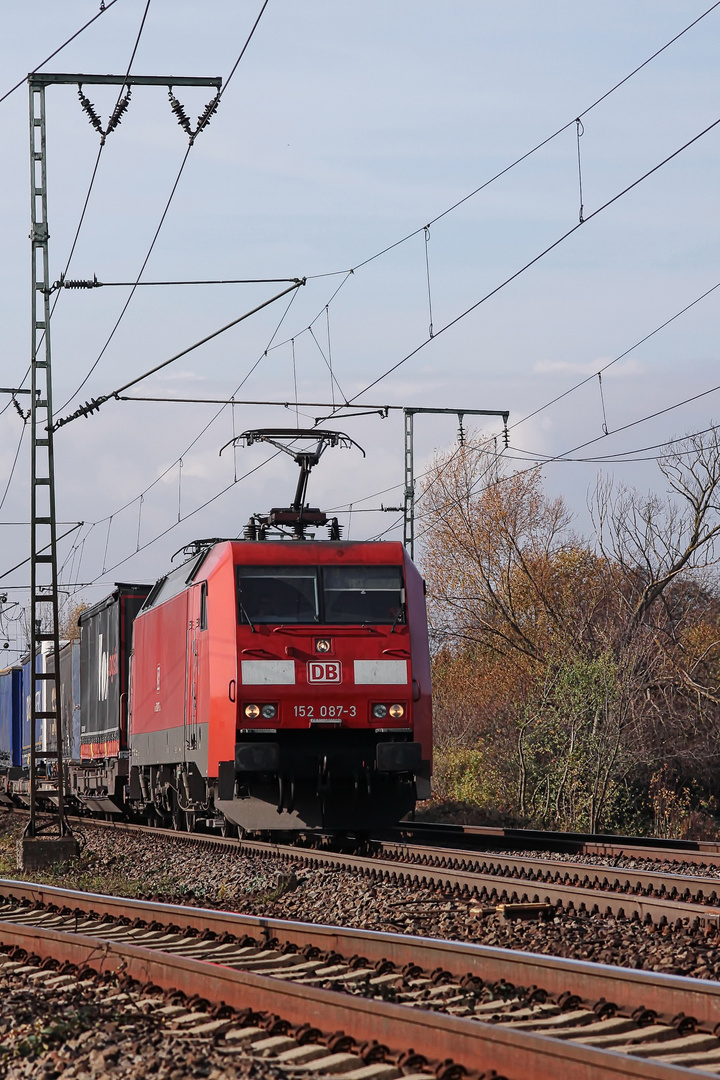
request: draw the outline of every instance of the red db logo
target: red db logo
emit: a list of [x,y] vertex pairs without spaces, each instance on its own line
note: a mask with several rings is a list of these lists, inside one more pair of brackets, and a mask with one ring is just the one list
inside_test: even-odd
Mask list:
[[341,663],[337,661],[312,661],[307,663],[307,677],[308,683],[319,683],[321,682],[338,684],[342,682],[342,670]]

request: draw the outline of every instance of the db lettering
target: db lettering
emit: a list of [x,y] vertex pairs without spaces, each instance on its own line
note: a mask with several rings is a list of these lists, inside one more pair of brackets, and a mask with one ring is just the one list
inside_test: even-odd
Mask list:
[[342,669],[340,661],[310,661],[307,666],[307,675],[308,683],[333,683],[337,684],[342,682]]

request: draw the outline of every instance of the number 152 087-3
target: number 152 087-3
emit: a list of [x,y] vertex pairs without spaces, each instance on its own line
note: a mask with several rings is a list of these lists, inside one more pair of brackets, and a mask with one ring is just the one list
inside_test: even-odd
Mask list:
[[312,720],[322,720],[335,719],[340,720],[345,717],[354,718],[357,714],[357,710],[356,706],[336,705],[325,704],[321,705],[294,705],[294,716],[301,718],[306,718]]

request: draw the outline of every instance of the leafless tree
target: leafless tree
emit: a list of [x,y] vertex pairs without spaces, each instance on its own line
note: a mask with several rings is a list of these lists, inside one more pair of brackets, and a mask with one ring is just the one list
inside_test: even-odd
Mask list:
[[716,562],[716,546],[720,530],[720,430],[714,427],[709,432],[690,436],[673,446],[659,461],[659,466],[670,487],[666,498],[653,493],[642,494],[607,477],[599,479],[591,506],[598,542],[603,554],[615,560],[631,587],[625,594],[630,613],[626,634],[631,635],[665,591],[681,574],[714,566]]

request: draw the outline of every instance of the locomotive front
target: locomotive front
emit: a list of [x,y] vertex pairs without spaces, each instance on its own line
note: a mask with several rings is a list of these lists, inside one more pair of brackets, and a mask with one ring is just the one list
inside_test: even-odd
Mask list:
[[219,762],[216,807],[232,822],[251,830],[314,828],[349,831],[391,825],[414,808],[416,799],[428,796],[431,765],[431,716],[428,644],[422,578],[399,543],[285,542],[232,543],[238,680],[229,690],[235,716],[234,758]]

